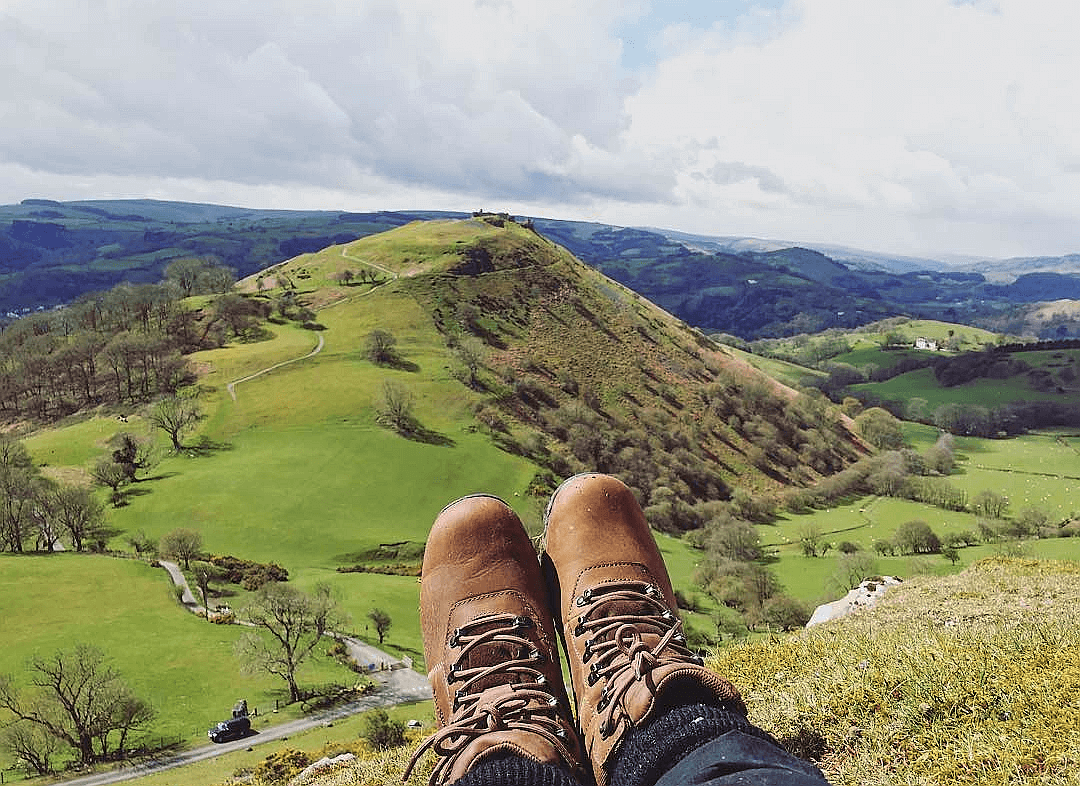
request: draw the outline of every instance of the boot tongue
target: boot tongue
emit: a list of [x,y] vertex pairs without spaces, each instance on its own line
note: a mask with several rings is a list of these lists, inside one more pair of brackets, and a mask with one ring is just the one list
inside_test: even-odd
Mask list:
[[[492,631],[500,631],[497,635],[503,640],[509,635],[522,641],[510,641],[490,639],[471,647],[469,652],[461,657],[457,664],[460,670],[482,669],[494,666],[502,666],[512,661],[522,661],[536,648],[525,639],[528,629],[524,628],[515,628],[503,617],[496,618],[492,615],[485,615],[475,620],[468,631],[470,639]],[[470,684],[469,693],[476,693],[496,686],[521,682],[525,679],[525,675],[500,668],[487,676]]]

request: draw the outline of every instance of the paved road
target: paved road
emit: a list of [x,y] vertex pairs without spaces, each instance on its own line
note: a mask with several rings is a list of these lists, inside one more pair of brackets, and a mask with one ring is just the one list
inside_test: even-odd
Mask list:
[[[62,781],[67,786],[103,786],[182,766],[279,739],[378,707],[426,700],[431,698],[430,686],[426,678],[409,668],[400,667],[400,662],[390,655],[373,646],[352,637],[342,637],[353,659],[365,669],[374,663],[377,670],[368,674],[380,684],[376,691],[356,701],[328,710],[318,712],[304,718],[267,727],[246,738],[227,743],[205,745],[189,750],[141,760],[136,764],[109,771]],[[175,563],[161,559],[160,563],[169,574],[174,584],[183,588],[183,604],[196,614],[201,610],[182,573]],[[378,670],[384,663],[399,666],[391,670]]]
[[[110,771],[63,781],[66,786],[103,786],[182,766],[287,737],[377,707],[431,699],[431,694],[427,679],[411,670],[403,668],[387,672],[378,672],[373,675],[381,684],[375,692],[355,701],[330,710],[322,711],[305,718],[268,727],[246,738],[227,743],[217,744],[212,743],[186,751],[143,760],[137,764]],[[390,656],[382,653],[383,659],[391,660]]]

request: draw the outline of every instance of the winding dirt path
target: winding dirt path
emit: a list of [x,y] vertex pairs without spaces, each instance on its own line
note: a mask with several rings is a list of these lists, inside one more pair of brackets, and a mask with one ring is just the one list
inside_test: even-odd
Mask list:
[[233,401],[237,400],[235,386],[241,383],[249,381],[277,369],[287,365],[311,358],[321,352],[325,344],[325,337],[320,333],[316,347],[306,355],[281,362],[242,378],[227,383],[226,388]]

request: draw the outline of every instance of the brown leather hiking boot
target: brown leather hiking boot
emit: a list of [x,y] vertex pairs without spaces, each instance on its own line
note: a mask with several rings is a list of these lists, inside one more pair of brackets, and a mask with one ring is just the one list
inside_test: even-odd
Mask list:
[[479,761],[504,752],[578,772],[582,755],[559,665],[555,633],[536,552],[518,517],[502,500],[479,494],[453,502],[436,519],[426,545],[421,578],[420,608],[424,649],[439,730],[420,746],[404,775],[406,779],[423,752],[431,747],[440,758],[430,779],[432,784],[456,781]]
[[614,753],[630,729],[658,715],[662,708],[673,704],[733,702],[742,708],[740,696],[732,685],[704,668],[699,657],[686,648],[669,575],[641,510],[629,488],[613,476],[579,475],[566,481],[553,495],[546,516],[544,563],[557,624],[561,619],[563,641],[567,653],[582,740],[599,786],[607,786]]

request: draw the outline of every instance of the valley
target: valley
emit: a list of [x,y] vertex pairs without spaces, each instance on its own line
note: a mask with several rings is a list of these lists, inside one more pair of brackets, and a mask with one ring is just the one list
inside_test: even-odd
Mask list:
[[[235,291],[261,309],[257,327],[184,355],[195,376],[183,389],[197,401],[202,417],[178,453],[151,423],[150,398],[109,400],[45,423],[25,413],[10,425],[44,475],[58,482],[83,485],[117,433],[125,430],[154,443],[159,460],[106,509],[107,531],[100,554],[52,553],[0,554],[0,615],[6,630],[0,672],[18,675],[27,659],[81,641],[94,642],[156,711],[142,736],[191,746],[241,696],[257,707],[281,705],[277,718],[299,717],[303,708],[284,704],[280,679],[245,671],[235,653],[240,626],[211,624],[181,610],[162,571],[136,556],[131,536],[157,541],[180,526],[200,533],[204,552],[281,565],[302,591],[326,584],[350,619],[348,633],[375,642],[368,614],[379,608],[393,620],[383,648],[424,670],[418,621],[418,557],[430,523],[448,501],[479,490],[501,496],[538,535],[547,496],[561,477],[590,468],[619,473],[638,491],[682,598],[692,639],[707,649],[784,627],[762,611],[772,595],[808,607],[841,595],[853,574],[952,575],[986,556],[1077,559],[1075,499],[1080,488],[1080,424],[1056,423],[1007,440],[956,434],[949,472],[909,475],[942,480],[966,495],[965,509],[955,510],[858,486],[799,505],[792,501],[801,489],[822,489],[845,470],[881,455],[860,432],[860,415],[880,404],[906,419],[895,424],[910,454],[930,455],[941,436],[934,414],[949,403],[992,410],[1021,398],[1068,403],[1076,392],[1060,375],[1080,349],[1023,353],[1027,367],[1008,377],[981,377],[946,388],[928,366],[876,381],[879,371],[918,353],[884,345],[921,336],[958,340],[945,357],[981,349],[995,334],[951,322],[900,322],[850,333],[784,338],[771,346],[723,343],[579,260],[539,231],[496,216],[418,223],[300,254],[241,280]],[[755,604],[701,580],[712,537],[745,525],[758,537],[753,577],[774,576],[776,586]],[[913,520],[925,521],[942,541],[958,534],[956,561],[939,552],[892,554],[875,549]],[[308,687],[355,680],[356,676],[320,648],[299,673]],[[383,413],[390,390],[407,393],[410,420],[388,428]],[[1008,514],[990,518],[974,509],[974,499],[989,489],[1008,498]],[[219,584],[215,599],[240,611],[254,594],[235,584]],[[211,318],[213,295],[196,295],[186,303],[195,326]],[[1044,515],[1023,537],[1003,528],[1030,508]],[[394,338],[388,357],[373,361],[370,338],[378,330]],[[1038,390],[1038,371],[1048,369],[1064,386]],[[724,567],[742,588],[745,568]],[[12,771],[10,753],[0,751],[0,770]]]

